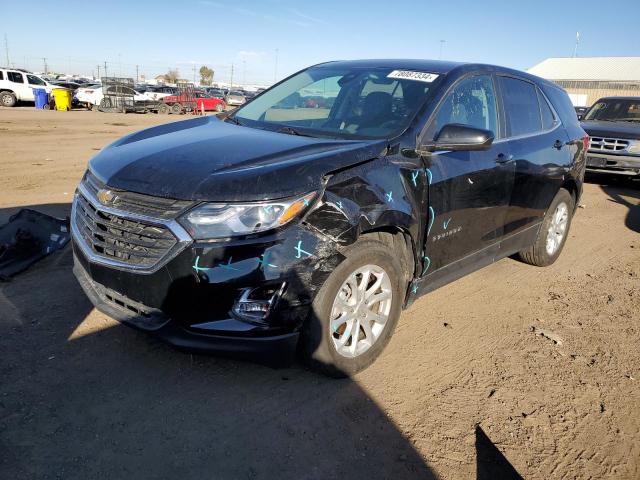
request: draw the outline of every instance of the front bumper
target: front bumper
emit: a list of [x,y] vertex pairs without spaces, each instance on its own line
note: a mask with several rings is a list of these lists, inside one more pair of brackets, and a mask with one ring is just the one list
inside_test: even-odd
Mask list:
[[205,333],[205,329],[197,331],[174,321],[160,310],[149,308],[92,280],[89,273],[85,268],[86,260],[82,258],[82,252],[75,252],[73,271],[83,290],[96,308],[103,313],[125,324],[150,333],[176,348],[201,353],[211,353],[249,360],[276,367],[289,365],[293,359],[296,349],[299,335],[298,331],[270,335],[264,331],[258,332],[253,330],[252,326],[231,318],[213,323],[218,323],[217,327],[210,326],[210,333]]
[[586,169],[591,172],[614,173],[625,175],[640,175],[640,157],[638,156],[605,154],[600,152],[594,152],[588,151],[586,159]]

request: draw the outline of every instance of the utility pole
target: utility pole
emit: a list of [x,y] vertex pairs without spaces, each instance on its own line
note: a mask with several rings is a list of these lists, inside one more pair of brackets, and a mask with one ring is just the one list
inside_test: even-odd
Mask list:
[[230,81],[230,85],[229,89],[231,90],[233,86],[233,79],[234,69],[234,65],[232,62],[231,67]]
[[9,67],[10,65],[9,55],[9,51],[7,35],[5,33],[4,37],[5,43],[6,62],[6,66]]
[[573,58],[575,58],[577,55],[578,47],[579,43],[579,39],[580,35],[579,32],[576,32],[576,38],[574,50],[573,54]]
[[44,56],[43,58],[44,74],[47,75],[48,73],[47,60]]
[[104,71],[105,77],[109,76],[107,74],[107,63],[108,62],[104,61]]
[[100,79],[100,69],[101,67],[98,63],[97,68],[97,77],[95,78]]
[[138,83],[139,73],[139,65],[136,65],[136,84]]
[[278,61],[278,59],[279,49],[276,49],[275,52],[275,57],[274,76],[274,83],[276,83],[277,79]]
[[440,40],[439,55],[438,59],[441,60],[442,58],[444,43],[445,45],[446,40]]

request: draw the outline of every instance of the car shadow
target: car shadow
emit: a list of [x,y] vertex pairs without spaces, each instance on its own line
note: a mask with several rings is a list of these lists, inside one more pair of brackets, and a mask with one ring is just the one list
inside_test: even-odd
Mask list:
[[[95,311],[72,274],[72,250],[68,245],[0,286],[0,470],[5,478],[184,478],[247,479],[300,478],[308,479],[353,478],[427,479],[435,477],[428,463],[377,403],[352,379],[334,380],[315,374],[297,364],[278,370],[251,363],[179,352],[144,333],[122,325]],[[25,207],[62,217],[69,215],[69,203]],[[0,222],[4,222],[20,208],[0,209]]]
[[[609,200],[627,207],[628,211],[625,220],[625,226],[631,230],[636,232],[640,232],[640,179],[613,175],[595,174],[591,173],[585,177],[585,182],[598,184],[603,191],[609,196]],[[631,199],[635,200],[635,204]]]

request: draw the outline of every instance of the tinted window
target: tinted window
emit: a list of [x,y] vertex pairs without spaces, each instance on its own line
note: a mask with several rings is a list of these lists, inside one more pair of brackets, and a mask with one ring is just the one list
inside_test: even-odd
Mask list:
[[501,88],[504,102],[508,136],[516,136],[534,133],[542,129],[541,119],[536,90],[535,86],[528,82],[508,77],[500,77]]
[[7,77],[9,81],[16,83],[24,83],[23,75],[19,73],[15,72],[7,72]]
[[0,80],[3,80],[4,78],[3,73],[4,72],[0,71]]
[[497,119],[495,95],[492,78],[486,74],[467,78],[459,83],[449,92],[440,106],[434,121],[429,130],[429,137],[434,138],[444,125],[453,123],[466,125],[477,128],[489,130],[497,136]]
[[555,118],[553,113],[547,101],[542,93],[537,89],[538,97],[542,119],[543,130],[547,130],[552,129],[555,125]]
[[39,78],[33,75],[27,75],[28,83],[31,85],[45,85],[45,82]]
[[556,112],[560,117],[560,119],[565,126],[571,125],[579,128],[579,123],[573,106],[569,97],[565,91],[558,87],[546,84],[542,84],[542,89],[551,102]]

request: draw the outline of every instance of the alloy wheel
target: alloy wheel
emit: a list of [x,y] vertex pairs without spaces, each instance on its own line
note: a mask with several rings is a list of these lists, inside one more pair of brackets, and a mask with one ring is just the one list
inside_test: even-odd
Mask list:
[[392,303],[392,289],[390,277],[384,269],[376,265],[365,265],[352,273],[343,283],[337,293],[333,303],[329,325],[330,333],[335,349],[341,356],[353,358],[359,356],[371,348],[380,337],[388,321]]
[[546,244],[546,251],[548,255],[553,256],[559,249],[566,233],[569,216],[568,207],[566,203],[562,202],[557,205],[557,206],[553,214],[547,235]]

